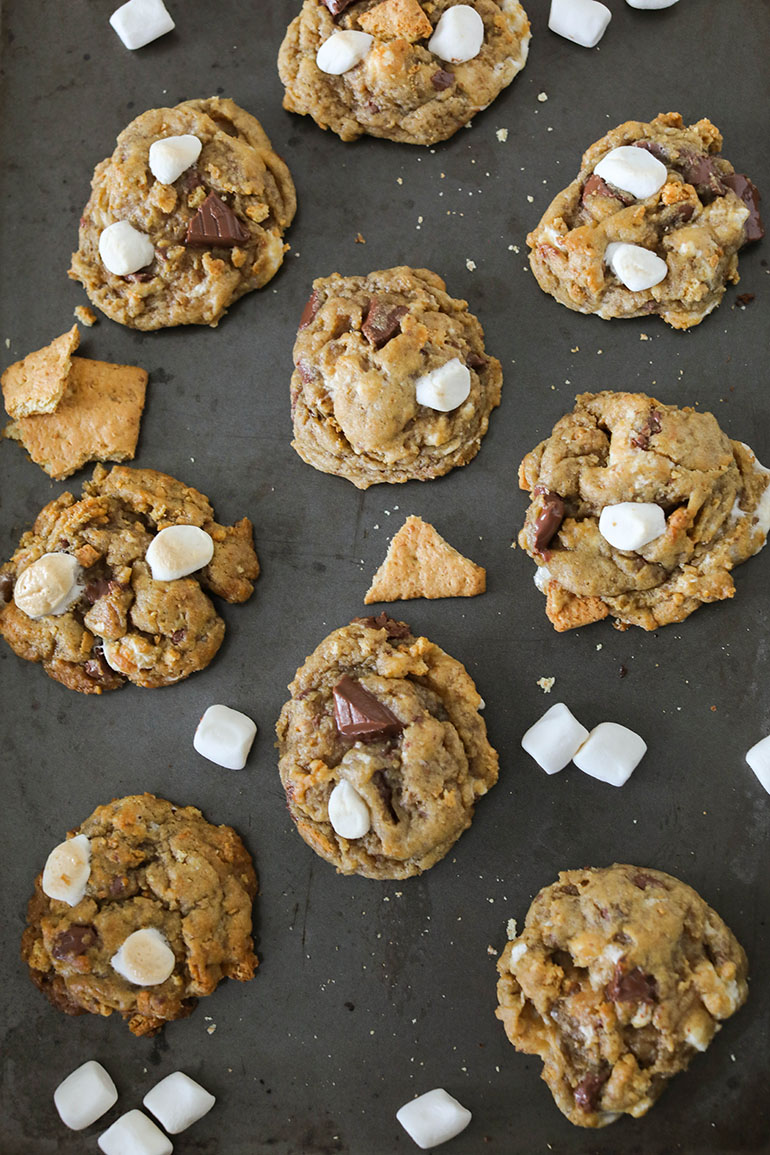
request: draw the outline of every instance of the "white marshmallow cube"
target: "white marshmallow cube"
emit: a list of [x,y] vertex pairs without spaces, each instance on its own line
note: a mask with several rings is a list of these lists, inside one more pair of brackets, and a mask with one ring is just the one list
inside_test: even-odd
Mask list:
[[441,16],[427,45],[429,51],[444,61],[454,63],[462,63],[474,58],[478,55],[484,40],[484,23],[476,9],[468,5],[460,4],[446,9]]
[[466,365],[456,357],[417,379],[416,384],[416,399],[419,404],[445,413],[455,409],[466,400],[470,393],[471,385],[471,375]]
[[214,552],[214,543],[210,535],[195,525],[173,525],[163,529],[152,540],[146,552],[146,560],[151,570],[153,579],[157,581],[172,581],[188,575],[204,567],[210,562]]
[[754,745],[746,754],[746,760],[763,788],[770,794],[770,736],[767,736]]
[[630,776],[646,752],[647,746],[641,737],[626,727],[613,722],[603,722],[593,729],[588,738],[573,757],[573,761],[578,768],[592,777],[614,786],[622,786]]
[[118,1098],[118,1093],[112,1078],[99,1062],[92,1060],[81,1065],[59,1084],[54,1093],[54,1104],[63,1123],[72,1130],[81,1130],[91,1125],[115,1104]]
[[374,39],[372,35],[357,30],[342,30],[332,34],[319,48],[316,57],[316,64],[320,71],[330,75],[341,75],[352,69],[362,61],[370,51]]
[[421,1149],[433,1148],[457,1136],[467,1127],[473,1114],[442,1088],[436,1088],[411,1101],[400,1108],[396,1114],[397,1120]]
[[121,1116],[113,1125],[98,1138],[98,1146],[105,1155],[172,1155],[173,1145],[166,1135],[141,1111],[134,1109]]
[[349,781],[343,779],[333,789],[329,797],[328,808],[329,821],[337,834],[349,840],[363,837],[371,828],[371,815],[366,801]]
[[559,772],[567,766],[589,735],[588,731],[574,716],[565,704],[558,703],[553,706],[531,727],[525,733],[521,741],[522,747],[540,766],[549,775]]
[[666,262],[651,251],[641,246],[619,242],[613,242],[606,246],[604,258],[605,262],[618,279],[630,290],[634,292],[642,291],[653,287],[665,279],[668,269]]
[[15,583],[13,595],[14,604],[27,616],[34,619],[44,616],[63,614],[79,598],[83,588],[80,582],[81,569],[76,559],[68,553],[46,553],[22,571]]
[[194,749],[205,758],[228,769],[239,770],[244,768],[257,731],[257,725],[245,714],[224,705],[216,704],[207,708],[200,720],[193,739]]
[[144,1096],[143,1105],[156,1117],[167,1132],[176,1135],[186,1129],[210,1111],[215,1104],[216,1098],[182,1071],[176,1071],[164,1078]]
[[126,276],[143,268],[151,263],[155,254],[154,248],[148,237],[133,227],[129,222],[124,220],[115,222],[104,229],[99,236],[99,254],[102,262],[107,270],[117,276]]
[[83,898],[91,870],[90,862],[91,856],[90,841],[86,835],[78,835],[57,845],[50,853],[45,864],[42,877],[42,889],[47,896],[74,906]]
[[602,508],[599,520],[599,529],[601,534],[610,545],[619,550],[635,551],[659,537],[666,531],[666,520],[664,510],[656,503],[638,502],[622,502]]
[[630,7],[642,10],[657,10],[667,8],[678,2],[678,0],[626,0]]
[[112,14],[109,22],[127,49],[134,50],[140,48],[171,31],[175,28],[175,23],[168,12],[162,0],[129,0]]
[[595,167],[594,172],[606,182],[633,195],[636,199],[645,199],[652,196],[661,189],[666,182],[668,176],[666,165],[646,149],[629,146],[621,146],[611,150]]
[[591,48],[596,46],[604,34],[612,16],[611,11],[597,0],[551,0],[551,4],[548,27],[553,32],[581,46]]
[[148,163],[153,176],[161,183],[170,185],[197,160],[201,152],[202,144],[197,136],[190,134],[171,136],[154,141],[150,144]]
[[131,983],[138,986],[154,986],[162,984],[172,974],[175,964],[175,956],[164,935],[154,927],[138,929],[128,936],[110,961],[114,970]]

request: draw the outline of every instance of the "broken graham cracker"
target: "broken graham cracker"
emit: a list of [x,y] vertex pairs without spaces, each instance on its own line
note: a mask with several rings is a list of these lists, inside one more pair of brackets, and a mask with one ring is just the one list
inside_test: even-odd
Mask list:
[[486,588],[486,571],[454,549],[432,526],[416,516],[409,516],[390,544],[386,558],[376,573],[364,599],[365,604],[418,598],[469,597],[483,593]]
[[30,354],[7,368],[0,379],[5,407],[11,418],[16,419],[38,414],[49,414],[55,410],[65,392],[72,354],[79,344],[81,338],[76,324],[69,331],[58,337],[47,346]]
[[383,39],[403,39],[411,43],[432,35],[433,29],[418,0],[382,0],[382,2],[359,15],[358,22],[365,32]]

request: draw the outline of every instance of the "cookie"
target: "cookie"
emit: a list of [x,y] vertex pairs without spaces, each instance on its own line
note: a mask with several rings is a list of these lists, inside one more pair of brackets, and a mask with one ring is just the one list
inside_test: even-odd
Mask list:
[[[518,541],[539,567],[534,581],[547,597],[546,614],[559,632],[612,616],[621,628],[634,624],[648,630],[683,620],[703,604],[733,597],[735,590],[730,570],[763,548],[770,523],[770,475],[747,446],[724,435],[713,415],[665,404],[644,394],[606,392],[578,395],[575,409],[556,423],[551,436],[526,455],[519,469],[519,483],[532,497]],[[638,539],[617,537],[611,525],[614,517],[635,522],[651,517],[651,527]]]
[[15,420],[27,416],[52,413],[56,410],[64,394],[71,365],[72,354],[78,347],[81,338],[76,324],[68,332],[58,337],[47,346],[30,354],[7,368],[0,379],[4,405],[10,417]]
[[415,516],[409,516],[391,541],[386,558],[374,576],[371,585],[364,598],[365,604],[383,601],[406,600],[416,598],[471,597],[483,593],[486,588],[486,571],[453,548],[430,524]]
[[[172,684],[207,666],[221,645],[226,628],[205,590],[235,604],[249,599],[259,570],[248,517],[231,526],[218,525],[206,496],[157,471],[118,466],[109,471],[98,465],[80,500],[67,492],[49,503],[23,537],[12,559],[0,568],[0,633],[19,657],[42,663],[47,674],[72,690],[97,694],[122,687],[127,680],[148,689]],[[169,527],[185,527],[171,533],[173,556],[188,563],[183,575],[172,579],[150,558],[168,553]]]
[[720,155],[722,136],[707,118],[687,127],[678,113],[659,114],[651,123],[629,121],[610,131],[585,152],[578,177],[552,201],[537,227],[527,236],[531,266],[540,287],[570,309],[608,319],[657,315],[676,329],[686,329],[700,323],[721,301],[727,284],[738,282],[738,254],[743,245],[764,235],[758,209],[759,194],[750,180]]
[[[223,978],[251,980],[258,962],[252,944],[252,906],[258,883],[250,856],[235,831],[229,826],[213,826],[195,807],[179,807],[150,793],[117,799],[99,808],[66,838],[78,838],[80,859],[86,863],[82,896],[50,897],[50,868],[38,876],[28,910],[21,952],[33,982],[57,1009],[67,1014],[121,1015],[135,1036],[153,1036],[169,1021],[190,1016],[199,998],[212,993]],[[148,967],[148,956],[128,958],[127,939],[136,933],[155,942],[161,966]]]
[[425,480],[439,476],[473,459],[487,430],[491,410],[500,403],[502,377],[501,362],[485,353],[481,326],[464,301],[448,296],[443,279],[428,270],[399,267],[354,277],[331,276],[313,281],[313,290],[302,315],[295,344],[291,396],[295,449],[303,460],[320,471],[345,477],[362,490],[375,483]]
[[539,891],[527,914],[523,933],[508,943],[498,961],[497,1015],[516,1050],[542,1058],[543,1077],[562,1113],[575,1125],[602,1128],[624,1114],[639,1118],[650,1109],[672,1076],[685,1069],[696,1054],[706,1050],[719,1026],[747,1000],[747,961],[743,949],[723,921],[690,886],[661,871],[616,864],[608,868],[561,871],[558,882]]
[[328,636],[305,661],[289,687],[292,697],[284,706],[277,724],[280,774],[291,816],[303,840],[340,872],[378,879],[403,878],[421,873],[441,859],[470,824],[476,800],[496,784],[499,758],[487,740],[485,724],[478,711],[484,705],[466,669],[425,637],[416,638],[407,624],[381,616],[358,619]]
[[[182,324],[217,324],[232,302],[269,281],[281,265],[284,253],[283,234],[294,216],[297,200],[288,167],[275,153],[259,122],[229,99],[215,98],[182,102],[174,108],[151,109],[135,119],[121,132],[113,155],[97,165],[92,182],[92,193],[81,218],[78,252],[74,253],[69,276],[82,284],[92,303],[112,319],[133,328],[147,330]],[[105,263],[105,230],[119,222],[132,228],[120,239],[139,254],[130,265],[117,262],[112,254],[113,272]],[[152,145],[171,139],[167,148],[191,149],[161,166],[151,156]],[[199,155],[180,171],[176,170],[195,153],[199,143]],[[163,179],[153,176],[152,165]],[[119,247],[120,261],[126,250]]]
[[517,0],[476,0],[459,6],[461,29],[458,34],[458,13],[447,14],[455,5],[449,0],[421,3],[413,0],[304,0],[300,14],[291,22],[279,53],[278,70],[285,88],[284,107],[290,111],[311,116],[321,128],[329,128],[347,142],[364,134],[417,145],[431,145],[452,135],[488,106],[525,66],[530,40],[529,21]]

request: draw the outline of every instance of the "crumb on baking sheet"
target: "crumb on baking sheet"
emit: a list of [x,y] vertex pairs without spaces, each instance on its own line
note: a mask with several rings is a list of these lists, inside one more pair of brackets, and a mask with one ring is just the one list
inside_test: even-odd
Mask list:
[[471,272],[475,270],[477,266],[475,262],[471,259],[466,259],[466,268]]
[[507,939],[512,940],[517,937],[517,923],[515,918],[509,918],[507,922],[506,929]]
[[508,128],[500,128],[496,130],[496,137],[499,142],[502,143],[506,142],[508,138]]
[[556,680],[555,677],[542,677],[537,680],[537,684],[546,694],[550,693]]
[[86,327],[92,327],[98,320],[96,312],[88,306],[82,305],[78,305],[74,310],[75,317]]

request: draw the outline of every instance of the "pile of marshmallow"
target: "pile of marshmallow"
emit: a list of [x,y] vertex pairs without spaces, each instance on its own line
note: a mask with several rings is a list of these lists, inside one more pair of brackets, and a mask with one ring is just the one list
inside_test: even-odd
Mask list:
[[613,722],[602,722],[590,732],[577,720],[565,704],[557,702],[522,736],[521,745],[549,776],[563,770],[571,761],[586,774],[603,782],[622,787],[646,753],[647,745],[639,735],[623,725]]
[[[559,35],[581,46],[591,48],[596,46],[606,31],[612,16],[610,9],[597,0],[551,0],[549,20],[549,29]],[[627,0],[628,5],[636,9],[657,10],[671,7],[678,0]]]

